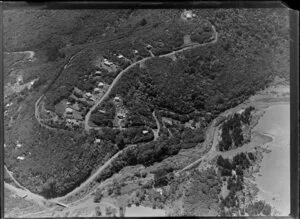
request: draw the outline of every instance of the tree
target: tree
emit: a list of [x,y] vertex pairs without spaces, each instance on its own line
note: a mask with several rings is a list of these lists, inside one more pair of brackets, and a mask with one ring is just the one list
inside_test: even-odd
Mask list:
[[142,25],[140,26],[145,26],[147,24],[147,20],[144,18],[142,19],[140,24]]
[[271,206],[269,204],[265,204],[264,208],[262,212],[264,215],[269,216],[271,215]]

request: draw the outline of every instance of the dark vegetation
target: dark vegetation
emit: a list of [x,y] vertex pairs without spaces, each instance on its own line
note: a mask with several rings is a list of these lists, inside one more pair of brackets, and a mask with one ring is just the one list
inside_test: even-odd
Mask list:
[[190,172],[192,174],[176,177],[172,180],[169,181],[170,189],[169,195],[168,199],[175,203],[182,198],[183,204],[184,211],[184,215],[189,216],[210,216],[217,215],[218,207],[218,194],[220,193],[222,184],[221,179],[215,172],[213,169],[209,169],[200,172],[200,171],[195,169]]
[[255,157],[252,152],[250,152],[247,154],[243,153],[238,154],[234,157],[232,161],[228,160],[230,159],[225,159],[220,155],[217,160],[217,164],[220,168],[221,174],[223,176],[232,176],[232,171],[233,169],[236,173],[236,175],[243,176],[243,170],[244,170],[248,169],[251,164],[251,162],[255,160]]
[[265,201],[261,201],[261,200],[253,203],[248,206],[247,207],[245,211],[247,212],[249,216],[256,216],[262,214],[266,216],[270,216],[271,214],[271,206],[267,203]]
[[[247,153],[248,154],[242,153],[235,155],[232,160],[225,159],[220,155],[216,161],[224,181],[227,177],[227,189],[229,190],[229,194],[225,197],[220,196],[220,204],[221,216],[232,216],[231,213],[233,209],[239,209],[242,200],[236,194],[244,189],[244,171],[248,169],[252,164],[255,159],[255,155],[251,152]],[[264,215],[270,215],[271,207],[263,202],[259,201],[254,203],[247,206],[246,211],[250,216],[259,215],[262,211]],[[232,210],[225,212],[224,206],[225,207]],[[236,172],[233,175],[233,169]],[[242,212],[244,215],[244,209]]]
[[[49,198],[63,195],[77,187],[85,179],[89,176],[94,167],[102,164],[114,154],[115,154],[118,149],[112,144],[106,141],[102,141],[101,144],[94,144],[94,137],[74,132],[61,132],[55,133],[42,129],[40,132],[36,133],[34,140],[28,139],[23,141],[25,146],[21,148],[16,148],[12,142],[11,147],[15,149],[9,151],[5,149],[5,162],[9,170],[13,171],[15,176],[21,184],[30,190]],[[17,160],[16,157],[21,155],[25,155],[25,159],[21,161]]]
[[251,106],[247,108],[246,107],[245,111],[240,114],[236,113],[222,124],[222,136],[221,134],[222,139],[219,144],[219,150],[222,151],[227,151],[233,148],[234,147],[238,147],[243,145],[244,141],[243,133],[242,128],[242,124],[247,125],[251,124],[250,123],[251,115],[251,111],[255,108]]

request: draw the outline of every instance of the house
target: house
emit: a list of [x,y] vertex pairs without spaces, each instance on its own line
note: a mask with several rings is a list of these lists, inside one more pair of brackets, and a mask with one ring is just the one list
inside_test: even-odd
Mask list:
[[138,50],[134,50],[134,54],[138,54],[139,53]]
[[80,109],[80,108],[77,102],[76,102],[71,106],[69,107],[76,111],[79,111]]
[[79,126],[79,123],[74,119],[67,119],[66,122],[71,125],[78,126]]
[[24,199],[29,195],[27,194],[26,194],[21,197]]
[[120,102],[121,101],[120,97],[116,96],[114,99],[115,102]]
[[85,97],[89,99],[92,97],[92,94],[89,92],[85,94]]
[[232,175],[235,176],[236,176],[236,171],[234,170],[232,170]]
[[125,118],[125,114],[121,113],[118,113],[117,116],[119,119],[124,119]]
[[96,97],[94,96],[93,96],[89,99],[94,102],[96,101]]
[[99,82],[98,85],[99,88],[103,88],[104,87],[104,83],[103,82]]
[[95,139],[95,142],[93,142],[97,144],[101,143],[101,139]]
[[96,94],[100,93],[100,89],[98,88],[94,88],[94,93]]
[[147,130],[143,130],[142,133],[145,134],[149,133],[149,131]]
[[20,144],[18,140],[16,146],[17,147],[19,148],[23,146],[22,145],[21,142]]
[[72,103],[68,101],[67,100],[66,105],[70,106],[71,104]]
[[119,54],[117,57],[120,59],[125,58],[122,54]]
[[152,49],[152,47],[149,43],[146,47],[148,50]]
[[238,114],[242,114],[245,110],[246,109],[242,109],[237,112]]
[[113,63],[107,60],[108,59],[103,59],[103,63],[108,66],[110,67]]
[[24,160],[26,158],[23,156],[18,156],[17,159],[20,160]]
[[19,85],[23,83],[23,78],[20,74],[20,76],[18,76],[17,81],[18,86]]
[[68,114],[72,114],[73,113],[73,109],[68,107],[67,107],[65,111],[67,115]]
[[161,188],[157,188],[156,190],[159,194],[160,193],[161,196],[163,194],[163,190]]
[[104,110],[98,110],[98,112],[105,114],[107,112]]
[[193,14],[191,10],[185,10],[183,13],[183,14],[187,19],[191,19],[193,16]]
[[83,120],[82,114],[80,112],[76,111],[74,111],[73,118],[76,120]]
[[101,71],[97,70],[95,73],[95,75],[101,75],[103,73]]

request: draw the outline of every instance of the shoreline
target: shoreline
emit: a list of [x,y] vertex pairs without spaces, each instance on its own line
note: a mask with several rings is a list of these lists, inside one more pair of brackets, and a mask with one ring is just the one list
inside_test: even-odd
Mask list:
[[[266,103],[267,106],[260,108],[257,113],[263,112],[257,121],[256,125],[252,128],[251,133],[251,137],[254,144],[257,143],[253,140],[254,134],[266,139],[264,143],[255,147],[255,151],[256,159],[252,168],[247,171],[247,175],[244,177],[250,181],[250,185],[248,185],[254,194],[252,198],[251,196],[252,201],[257,201],[262,200],[271,205],[272,210],[271,212],[271,216],[285,216],[274,206],[278,203],[275,202],[278,201],[278,194],[270,194],[270,192],[265,190],[259,186],[257,181],[258,177],[262,177],[262,165],[263,161],[268,155],[266,154],[274,153],[275,148],[271,149],[272,144],[276,144],[277,137],[272,134],[265,132],[255,130],[255,129],[261,120],[268,110],[272,109],[272,108],[284,105],[290,105],[290,102],[273,102],[271,101]],[[267,201],[265,195],[267,194],[268,196],[272,196],[272,200]],[[263,195],[258,193],[263,193]]]

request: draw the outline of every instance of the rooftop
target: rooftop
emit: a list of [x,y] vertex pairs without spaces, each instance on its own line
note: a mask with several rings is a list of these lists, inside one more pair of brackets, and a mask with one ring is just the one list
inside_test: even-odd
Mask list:
[[26,158],[23,156],[18,156],[17,159],[20,160],[24,160]]

